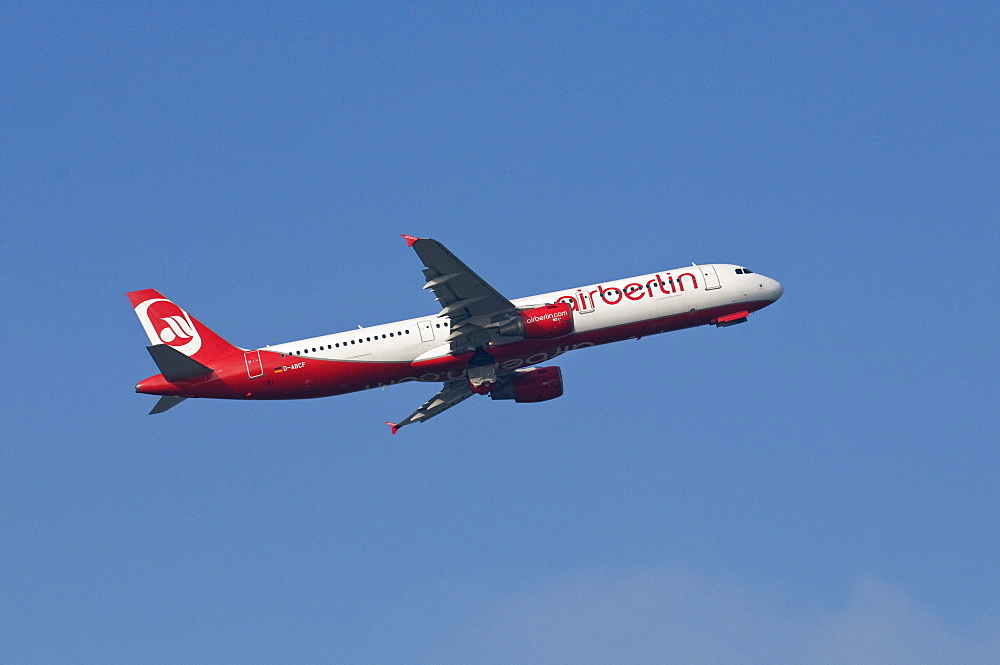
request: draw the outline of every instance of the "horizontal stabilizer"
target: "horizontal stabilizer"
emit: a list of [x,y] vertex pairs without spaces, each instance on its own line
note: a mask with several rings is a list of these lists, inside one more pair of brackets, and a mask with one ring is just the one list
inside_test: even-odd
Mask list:
[[170,409],[186,399],[186,397],[176,396],[162,396],[150,412],[149,415],[161,413]]
[[158,344],[146,347],[148,351],[165,379],[172,382],[189,380],[209,374],[214,370],[185,355],[171,346],[164,344]]

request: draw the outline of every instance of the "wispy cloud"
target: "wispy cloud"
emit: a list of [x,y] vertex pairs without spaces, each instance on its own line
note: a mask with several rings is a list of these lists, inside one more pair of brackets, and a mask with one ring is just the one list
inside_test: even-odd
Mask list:
[[621,574],[591,573],[573,576],[494,603],[468,624],[439,661],[516,664],[572,663],[576,665],[616,663],[689,665],[731,663],[818,665],[932,665],[985,665],[1000,662],[1000,626],[968,631],[957,630],[895,586],[873,578],[857,580],[844,606],[830,610],[798,606],[780,594],[730,580],[710,578],[678,567],[666,567]]

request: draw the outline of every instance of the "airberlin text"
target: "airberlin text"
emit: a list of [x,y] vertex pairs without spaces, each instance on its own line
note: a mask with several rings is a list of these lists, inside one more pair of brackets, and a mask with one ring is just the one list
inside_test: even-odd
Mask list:
[[693,273],[685,272],[674,278],[670,273],[666,273],[664,278],[659,274],[653,275],[644,283],[632,282],[620,287],[604,287],[600,285],[591,290],[577,289],[575,294],[567,294],[558,298],[557,302],[569,304],[573,310],[586,312],[595,309],[595,293],[606,305],[617,305],[625,299],[637,301],[647,297],[651,298],[657,295],[671,295],[685,291],[685,281],[688,280],[690,288],[697,289],[698,285],[697,279]]
[[525,319],[525,323],[531,324],[536,322],[553,320],[558,321],[570,315],[567,312],[563,311],[553,313],[548,313],[529,317]]

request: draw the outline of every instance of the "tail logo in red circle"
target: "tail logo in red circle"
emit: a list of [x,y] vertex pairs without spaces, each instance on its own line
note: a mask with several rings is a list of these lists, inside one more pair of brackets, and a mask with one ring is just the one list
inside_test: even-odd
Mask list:
[[173,347],[189,356],[193,355],[201,348],[202,342],[200,335],[190,316],[183,310],[171,301],[164,299],[151,299],[139,304],[135,310],[152,344],[166,344]]

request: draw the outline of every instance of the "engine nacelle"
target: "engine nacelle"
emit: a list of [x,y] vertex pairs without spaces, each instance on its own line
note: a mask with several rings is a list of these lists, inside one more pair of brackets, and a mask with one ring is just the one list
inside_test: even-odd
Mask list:
[[521,311],[512,319],[501,325],[498,332],[502,336],[520,337],[528,339],[547,339],[565,336],[573,333],[574,327],[572,306],[565,303],[556,303]]
[[519,403],[542,402],[560,397],[563,393],[563,385],[560,367],[555,366],[550,367],[537,367],[518,370],[512,375],[501,379],[490,394],[492,399],[497,400],[512,399]]

